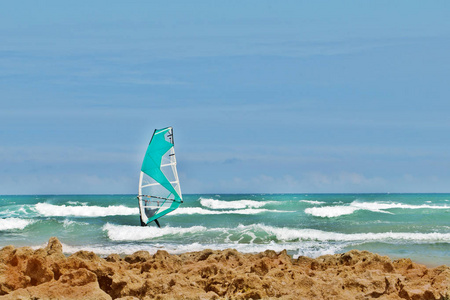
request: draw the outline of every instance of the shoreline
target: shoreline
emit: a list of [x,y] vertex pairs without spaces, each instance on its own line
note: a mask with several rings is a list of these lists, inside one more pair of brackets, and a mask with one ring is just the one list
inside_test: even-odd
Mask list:
[[[289,253],[289,251],[286,251],[286,255],[290,257],[292,260],[296,260],[301,257],[307,257],[312,259],[316,259],[323,256],[332,255],[342,255],[353,250],[375,254],[386,257],[393,261],[404,259],[406,257],[394,256],[375,252],[367,250],[354,248],[348,251],[336,253],[337,254],[325,254],[314,257],[302,255],[294,255]],[[236,249],[232,248],[222,248],[218,249],[210,248],[206,248],[202,250],[191,251],[187,252],[172,252],[171,250],[163,249],[159,249],[154,251],[144,250],[138,250],[134,252],[142,251],[147,252],[152,256],[158,251],[166,251],[169,255],[178,256],[188,253],[199,253],[207,250],[218,251],[224,251],[230,249],[236,250],[238,252],[244,255],[248,254],[251,255],[255,255],[259,253],[263,253],[265,251],[259,252],[248,252],[240,251]],[[72,252],[63,251],[63,254],[68,257],[80,251],[92,252],[100,258],[106,259],[108,256],[117,254],[122,260],[129,256],[135,253],[123,253],[113,252],[105,254],[103,253],[98,253],[94,250],[86,250],[80,249]],[[441,263],[431,262],[431,260],[418,258],[414,259],[407,257],[413,262],[422,265],[429,269],[444,266],[450,266],[450,264],[445,263]],[[45,248],[46,244],[44,245],[30,247],[34,250],[41,248]],[[281,252],[271,249],[267,249],[267,251],[273,251],[278,253]],[[63,248],[66,246],[62,243]]]
[[138,251],[131,255],[123,256],[111,254],[104,258],[87,251],[79,251],[69,256],[63,255],[61,242],[53,236],[45,247],[34,250],[29,247],[15,248],[9,245],[0,250],[0,299],[60,298],[71,299],[218,299],[226,298],[243,299],[316,299],[324,298],[347,299],[381,298],[386,299],[450,299],[450,267],[443,265],[432,269],[405,258],[395,260],[366,251],[353,250],[340,254],[321,256],[315,259],[301,256],[295,260],[284,251],[278,252],[270,250],[255,254],[241,253],[233,249],[219,250],[207,250],[172,255],[162,249],[151,255],[146,251]]

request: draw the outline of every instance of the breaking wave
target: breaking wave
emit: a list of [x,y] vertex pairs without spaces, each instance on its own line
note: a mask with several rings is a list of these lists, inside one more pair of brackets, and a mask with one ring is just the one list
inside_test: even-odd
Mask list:
[[145,240],[164,236],[175,235],[183,235],[188,233],[193,234],[191,233],[203,232],[209,230],[203,226],[195,226],[187,228],[173,227],[164,227],[160,228],[152,227],[141,227],[126,225],[115,225],[108,223],[103,226],[102,229],[107,232],[108,238],[115,241],[132,241]]
[[391,202],[393,203],[369,202],[362,202],[354,201],[348,205],[327,206],[317,207],[313,207],[305,209],[305,213],[318,217],[327,217],[329,218],[352,214],[356,211],[361,210],[365,210],[375,212],[392,214],[392,212],[386,210],[393,209],[450,209],[450,206],[444,205],[431,205],[427,204],[415,205],[399,203]]
[[[198,233],[209,233],[213,232],[222,233],[224,234],[214,234],[217,243],[230,243],[229,237],[232,235],[249,236],[254,238],[246,244],[252,244],[257,237],[260,241],[258,244],[267,244],[273,242],[318,241],[319,242],[359,242],[376,241],[380,242],[397,241],[444,242],[450,242],[450,233],[416,233],[400,232],[360,233],[344,233],[324,231],[315,229],[299,229],[284,227],[275,227],[262,224],[244,225],[239,225],[233,228],[207,228],[203,226],[195,226],[186,228],[165,226],[161,228],[151,227],[143,227],[124,225],[115,225],[108,223],[103,226],[103,230],[107,232],[108,238],[115,241],[136,241],[176,235],[180,236]],[[242,239],[238,238],[236,244],[239,244]]]
[[283,241],[302,240],[331,241],[377,241],[381,242],[386,241],[416,241],[439,242],[450,242],[450,233],[419,233],[397,232],[363,233],[345,233],[331,232],[313,229],[302,229],[282,228],[263,225],[258,224],[257,226],[266,232],[275,235],[278,239]]
[[[49,216],[62,217],[102,217],[120,215],[139,215],[139,208],[137,207],[132,208],[122,205],[102,207],[100,206],[94,206],[80,205],[76,206],[60,205],[56,205],[45,203],[39,203],[35,205],[35,210],[41,215],[49,217]],[[170,215],[194,215],[192,214],[209,215],[238,214],[245,215],[251,215],[269,212],[279,213],[285,211],[273,210],[258,208],[255,209],[251,208],[235,210],[213,210],[197,207],[181,207],[170,213]]]
[[394,202],[390,203],[372,202],[361,202],[355,201],[350,204],[352,205],[359,208],[363,209],[372,210],[382,210],[399,208],[402,209],[450,209],[450,206],[446,205],[431,205],[427,204],[415,205],[399,203]]
[[324,207],[314,207],[305,209],[305,213],[308,214],[318,217],[326,217],[330,218],[335,217],[352,214],[354,212],[359,209],[358,208],[349,206],[328,206]]
[[323,204],[327,202],[322,201],[306,200],[300,200],[299,202],[307,203],[312,204]]
[[32,223],[32,221],[18,218],[3,218],[5,219],[0,219],[0,231],[2,231],[18,229],[22,230],[23,229],[27,226]]
[[93,217],[101,217],[119,215],[139,215],[139,208],[130,208],[122,205],[114,206],[103,207],[99,206],[88,206],[84,205],[78,206],[54,205],[46,203],[38,203],[34,206],[38,213],[44,216],[62,216]]
[[261,202],[263,201],[246,200],[242,200],[226,201],[208,198],[200,198],[200,202],[202,206],[212,209],[235,209],[256,208],[260,208],[268,204],[271,204],[276,202],[274,201],[269,201]]
[[181,207],[176,210],[170,213],[170,215],[191,215],[195,214],[208,215],[213,215],[234,214],[251,215],[270,212],[277,213],[288,212],[290,211],[284,211],[264,209],[252,209],[252,208],[236,210],[211,210],[198,207],[187,207],[185,208]]

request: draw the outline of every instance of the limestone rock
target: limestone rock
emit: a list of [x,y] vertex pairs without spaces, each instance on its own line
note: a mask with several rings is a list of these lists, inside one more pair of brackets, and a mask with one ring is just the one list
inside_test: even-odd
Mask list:
[[15,248],[9,245],[0,250],[0,299],[120,299],[124,300],[141,299],[332,299],[450,299],[450,268],[446,266],[430,268],[417,264],[406,258],[392,261],[387,257],[364,251],[353,250],[346,253],[322,256],[315,259],[303,257],[293,260],[285,251],[277,252],[270,250],[256,254],[244,254],[230,248],[222,251],[207,249],[202,251],[172,255],[165,251],[159,250],[153,255],[146,251],[139,251],[122,259],[118,254],[112,254],[104,259],[89,251],[80,251],[68,257],[64,256],[61,243],[55,238],[51,238],[45,248],[34,251],[29,247]]

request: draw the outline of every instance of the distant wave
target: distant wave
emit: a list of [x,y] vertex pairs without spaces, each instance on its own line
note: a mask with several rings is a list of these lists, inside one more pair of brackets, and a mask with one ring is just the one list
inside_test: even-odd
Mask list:
[[302,202],[312,204],[322,204],[327,203],[322,201],[306,200],[301,200],[298,202]]
[[318,217],[327,217],[329,218],[352,214],[356,211],[361,210],[366,210],[375,212],[392,214],[393,213],[386,210],[393,209],[450,209],[450,206],[444,205],[430,205],[428,204],[414,205],[399,203],[366,202],[354,201],[348,205],[326,206],[318,207],[314,207],[305,209],[305,213]]
[[276,213],[288,212],[290,211],[284,211],[264,209],[252,209],[252,208],[236,210],[211,210],[198,207],[182,207],[170,213],[170,215],[191,215],[195,214],[208,215],[212,215],[235,214],[250,215],[270,212]]
[[5,209],[0,212],[0,217],[5,218],[20,218],[33,212],[30,205],[16,205],[12,206],[8,207],[10,208]]
[[[132,208],[121,205],[104,207],[98,206],[94,206],[80,205],[76,206],[56,205],[45,203],[39,203],[35,205],[36,212],[44,216],[53,216],[66,217],[70,216],[81,217],[101,217],[119,215],[139,215],[139,211],[138,207]],[[278,213],[283,211],[263,209],[254,209],[250,208],[238,210],[211,210],[198,207],[181,207],[170,213],[170,215],[191,215],[195,214],[208,215],[236,214],[249,215],[270,212]]]
[[262,224],[244,225],[239,225],[233,228],[209,228],[202,226],[195,226],[186,228],[166,226],[161,228],[151,227],[144,227],[124,225],[115,225],[107,223],[103,226],[103,230],[107,232],[109,239],[116,241],[135,241],[144,240],[175,235],[187,235],[199,233],[209,233],[213,232],[224,233],[221,238],[218,237],[217,243],[231,243],[227,238],[229,235],[256,236],[264,242],[269,243],[274,241],[274,237],[277,241],[287,242],[300,241],[339,242],[356,242],[379,241],[379,242],[394,241],[450,242],[450,233],[412,233],[406,232],[354,233],[346,233],[332,232],[313,229],[299,229],[284,227],[275,227]]
[[18,218],[3,218],[5,219],[0,219],[0,231],[10,230],[17,229],[23,229],[27,226],[33,222],[31,221]]
[[72,205],[85,205],[89,204],[87,202],[73,201],[67,201],[67,204]]
[[200,202],[202,206],[207,207],[211,209],[233,209],[256,208],[260,208],[268,204],[277,203],[274,201],[263,201],[245,200],[247,199],[240,200],[226,201],[208,198],[200,198]]
[[66,216],[89,217],[101,217],[119,215],[139,215],[139,208],[132,208],[121,205],[104,207],[98,206],[84,206],[86,205],[78,206],[54,205],[46,203],[39,203],[35,205],[35,207],[38,213],[45,216]]
[[347,206],[327,206],[323,207],[314,207],[305,209],[305,213],[308,214],[318,217],[326,217],[330,218],[335,217],[352,214],[354,212],[359,209],[355,207]]
[[371,202],[361,202],[355,201],[350,204],[361,209],[374,210],[381,210],[398,208],[405,209],[450,209],[450,205],[430,205],[428,204],[414,205],[399,203],[394,203],[396,202],[391,203]]

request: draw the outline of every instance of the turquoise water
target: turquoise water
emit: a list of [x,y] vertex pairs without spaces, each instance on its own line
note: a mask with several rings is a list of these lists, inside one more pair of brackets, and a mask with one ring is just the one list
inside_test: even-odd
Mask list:
[[172,213],[160,219],[162,229],[155,226],[140,227],[136,195],[80,195],[0,196],[0,248],[7,245],[39,247],[45,245],[50,237],[57,236],[63,244],[63,249],[68,255],[82,249],[93,251],[100,255],[112,253],[129,254],[139,250],[146,250],[153,253],[160,249],[175,253],[212,249],[234,248],[242,252],[259,252],[269,249],[280,251],[285,249],[294,257],[304,255],[312,257],[343,252],[353,249],[367,250],[389,256],[394,259],[404,257],[432,266],[444,264],[450,265],[450,194],[240,194],[222,195],[185,195],[183,205]]

